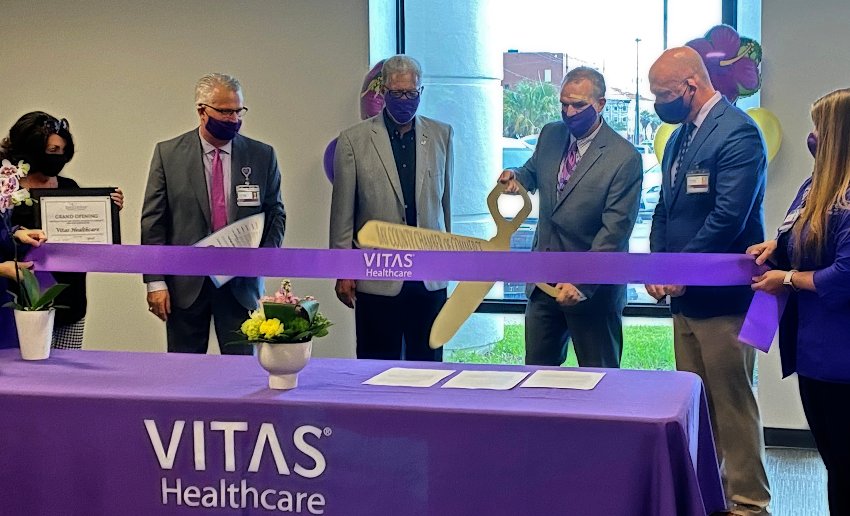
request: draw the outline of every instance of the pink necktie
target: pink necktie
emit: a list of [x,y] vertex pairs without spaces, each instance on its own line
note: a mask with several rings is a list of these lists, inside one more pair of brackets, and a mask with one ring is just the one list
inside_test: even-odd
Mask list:
[[224,178],[222,161],[220,155],[220,149],[216,148],[212,162],[212,177],[211,200],[212,231],[215,231],[227,225],[227,211],[225,197]]
[[561,162],[561,165],[558,176],[558,180],[557,191],[559,196],[563,191],[565,186],[576,167],[577,163],[577,140],[574,140],[569,147],[564,157]]

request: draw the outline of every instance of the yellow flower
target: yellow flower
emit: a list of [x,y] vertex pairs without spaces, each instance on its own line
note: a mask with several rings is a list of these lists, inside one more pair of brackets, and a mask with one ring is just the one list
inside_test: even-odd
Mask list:
[[263,322],[254,318],[246,320],[241,327],[241,332],[247,336],[249,341],[258,340],[260,333],[260,329]]
[[274,318],[265,321],[261,324],[259,329],[266,339],[271,339],[282,334],[284,331],[284,327],[280,320]]

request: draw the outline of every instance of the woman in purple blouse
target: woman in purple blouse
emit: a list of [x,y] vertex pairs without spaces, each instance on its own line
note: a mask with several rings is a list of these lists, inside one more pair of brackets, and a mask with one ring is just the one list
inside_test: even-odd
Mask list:
[[828,496],[831,515],[850,514],[850,89],[841,89],[824,96],[814,103],[811,112],[814,128],[808,139],[808,146],[815,158],[812,176],[802,184],[775,239],[751,247],[747,252],[756,256],[759,264],[769,261],[776,268],[754,279],[753,289],[775,294],[785,291],[790,294],[780,328],[780,346],[784,376],[798,373],[800,395],[806,417],[828,472]]

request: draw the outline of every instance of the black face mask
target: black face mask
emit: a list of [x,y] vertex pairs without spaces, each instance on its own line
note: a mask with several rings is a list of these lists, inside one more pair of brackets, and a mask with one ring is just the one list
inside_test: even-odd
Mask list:
[[31,170],[35,172],[39,172],[49,177],[55,177],[61,172],[67,161],[64,154],[46,154],[46,153],[33,160],[31,164]]

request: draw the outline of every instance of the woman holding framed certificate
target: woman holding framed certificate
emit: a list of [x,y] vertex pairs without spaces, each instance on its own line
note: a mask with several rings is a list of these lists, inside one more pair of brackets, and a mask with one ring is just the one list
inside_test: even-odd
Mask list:
[[[0,142],[0,157],[17,164],[20,160],[30,165],[29,173],[20,181],[23,187],[29,189],[52,189],[75,190],[81,189],[75,180],[58,175],[74,155],[74,142],[66,119],[58,119],[44,112],[37,111],[24,114],[11,128],[8,136]],[[78,349],[82,347],[84,325],[87,305],[86,290],[86,274],[75,272],[55,272],[54,276],[57,282],[70,285],[56,298],[56,305],[68,307],[57,309],[52,344],[53,348]],[[12,210],[12,224],[30,228],[38,226],[38,207],[21,205]],[[120,211],[123,206],[123,193],[117,187],[109,196]]]

